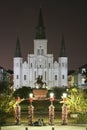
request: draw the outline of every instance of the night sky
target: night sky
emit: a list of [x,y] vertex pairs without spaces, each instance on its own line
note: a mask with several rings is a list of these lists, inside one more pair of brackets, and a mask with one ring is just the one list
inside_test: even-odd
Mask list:
[[44,24],[46,28],[46,36],[48,40],[48,53],[53,53],[56,61],[58,59],[60,51],[60,47],[62,34],[63,32],[65,41],[67,55],[69,59],[69,69],[76,69],[82,65],[87,63],[87,5],[85,0],[82,1],[82,2],[75,0],[75,2],[72,0],[2,0],[4,1],[0,1],[0,66],[2,66],[7,69],[13,69],[13,60],[16,44],[17,37],[17,33],[18,33],[20,41],[21,50],[24,60],[27,60],[27,54],[29,53],[33,53],[33,47],[34,49],[33,42],[34,38],[35,40],[36,28],[37,24],[38,26],[38,18],[40,7],[41,5],[42,9],[43,16],[44,22]]

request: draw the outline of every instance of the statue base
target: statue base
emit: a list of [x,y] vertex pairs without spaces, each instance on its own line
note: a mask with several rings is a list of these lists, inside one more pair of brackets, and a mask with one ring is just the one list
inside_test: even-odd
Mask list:
[[33,92],[35,100],[45,100],[47,96],[48,90],[46,89],[33,89]]

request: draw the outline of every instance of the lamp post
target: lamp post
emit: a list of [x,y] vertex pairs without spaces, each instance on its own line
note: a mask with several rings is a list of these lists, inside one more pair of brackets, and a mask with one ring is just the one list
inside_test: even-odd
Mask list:
[[33,125],[33,121],[34,111],[34,106],[32,105],[33,99],[33,94],[31,92],[29,95],[30,106],[29,104],[28,109],[28,123],[29,125]]
[[18,125],[20,124],[21,111],[21,108],[19,104],[21,100],[20,97],[17,97],[16,102],[14,109],[15,120],[15,124]]
[[54,124],[54,110],[55,108],[53,104],[54,98],[54,93],[50,93],[50,99],[51,105],[49,107],[49,124],[52,125]]
[[62,97],[63,99],[62,112],[62,123],[63,125],[67,125],[67,109],[66,100],[67,94],[65,93],[64,92]]

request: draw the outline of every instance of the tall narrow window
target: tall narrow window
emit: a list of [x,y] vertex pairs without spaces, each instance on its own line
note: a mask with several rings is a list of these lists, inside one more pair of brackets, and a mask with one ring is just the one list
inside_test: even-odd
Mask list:
[[44,53],[43,49],[41,49],[41,55],[45,54]]
[[17,74],[16,79],[19,79],[19,75],[18,76]]
[[49,69],[50,67],[50,62],[49,64]]
[[41,64],[40,67],[41,69]]
[[57,80],[57,75],[55,75],[55,80]]
[[31,64],[31,69],[32,67],[32,62]]
[[64,79],[64,75],[62,75],[62,79]]
[[26,80],[26,75],[24,75],[24,80]]

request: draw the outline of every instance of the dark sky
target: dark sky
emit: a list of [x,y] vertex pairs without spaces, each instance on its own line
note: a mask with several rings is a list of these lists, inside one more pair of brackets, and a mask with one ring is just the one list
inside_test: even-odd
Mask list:
[[55,57],[56,61],[57,60],[59,55],[60,50],[61,36],[63,32],[64,36],[66,48],[67,55],[69,59],[69,69],[76,69],[82,65],[87,63],[87,5],[85,0],[82,0],[82,2],[70,0],[2,0],[4,1],[0,1],[0,65],[7,69],[13,69],[13,58],[15,50],[16,43],[17,37],[17,33],[18,31],[20,42],[22,55],[25,61],[26,59],[27,61],[27,54],[29,53],[33,53],[33,41],[35,37],[36,31],[36,27],[38,23],[38,18],[40,6],[41,4],[43,14],[44,22],[44,24],[46,28],[46,34],[48,41],[48,53],[53,53]]

